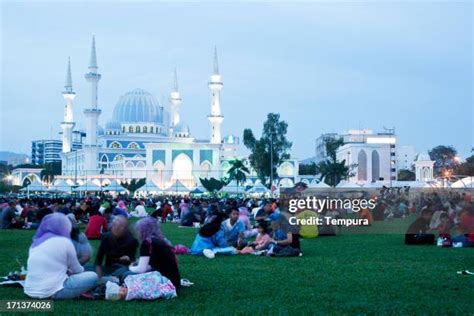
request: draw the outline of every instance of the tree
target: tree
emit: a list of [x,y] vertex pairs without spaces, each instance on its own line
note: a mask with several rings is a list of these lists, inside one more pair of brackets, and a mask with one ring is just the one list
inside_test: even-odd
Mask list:
[[204,179],[206,178],[200,178],[199,180],[204,188],[211,193],[214,193],[218,191],[223,188],[226,184],[227,183],[223,180],[219,180],[214,178]]
[[54,179],[54,176],[59,175],[61,175],[62,169],[61,162],[50,162],[52,163],[47,163],[43,165],[43,169],[44,168],[41,172],[41,179],[50,182]]
[[350,168],[345,165],[345,159],[338,163],[336,156],[337,149],[344,144],[343,139],[341,138],[329,138],[325,140],[325,144],[327,156],[326,160],[320,162],[317,166],[322,179],[324,178],[325,183],[331,186],[336,186],[341,180],[350,177]]
[[135,191],[144,185],[145,185],[146,181],[146,178],[143,178],[139,179],[132,179],[129,184],[125,182],[120,183],[123,187],[129,191],[131,196],[133,196]]
[[416,177],[415,173],[413,171],[405,169],[400,169],[398,172],[398,177],[397,177],[399,181],[415,181]]
[[466,159],[466,161],[456,166],[454,171],[455,175],[468,176],[474,176],[474,155],[472,155]]
[[299,175],[315,175],[318,173],[319,173],[318,167],[315,162],[311,162],[310,164],[300,164],[299,167]]
[[457,151],[454,147],[450,146],[438,145],[428,152],[430,157],[434,162],[434,172],[435,176],[443,176],[446,171],[453,171],[451,170],[459,164],[456,160]]
[[[264,123],[262,135],[260,139],[256,139],[251,129],[245,129],[243,135],[244,144],[251,152],[249,159],[251,165],[256,172],[258,177],[263,184],[267,184],[267,180],[273,172],[274,176],[277,177],[276,167],[283,161],[290,158],[289,151],[292,147],[292,143],[288,141],[286,137],[288,125],[285,121],[280,121],[280,115],[275,113],[268,113],[267,119]],[[266,186],[271,187],[270,183]]]
[[250,170],[244,165],[243,161],[238,159],[235,159],[229,162],[231,166],[227,172],[229,177],[228,181],[231,182],[229,181],[235,180],[237,183],[237,192],[240,184],[245,182],[248,174],[250,173]]

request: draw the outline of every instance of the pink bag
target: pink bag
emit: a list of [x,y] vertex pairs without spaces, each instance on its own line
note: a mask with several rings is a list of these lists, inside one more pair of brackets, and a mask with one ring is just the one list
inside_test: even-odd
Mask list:
[[189,253],[189,249],[185,246],[181,244],[179,244],[174,247],[174,253],[177,254],[187,254]]

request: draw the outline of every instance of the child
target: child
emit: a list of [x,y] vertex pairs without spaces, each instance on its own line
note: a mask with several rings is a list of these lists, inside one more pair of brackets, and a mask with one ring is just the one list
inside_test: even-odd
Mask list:
[[270,238],[268,226],[266,222],[261,222],[257,225],[258,233],[255,242],[250,243],[250,244],[242,249],[243,250],[238,251],[238,253],[243,254],[252,254],[257,252],[258,251],[265,250],[271,238]]

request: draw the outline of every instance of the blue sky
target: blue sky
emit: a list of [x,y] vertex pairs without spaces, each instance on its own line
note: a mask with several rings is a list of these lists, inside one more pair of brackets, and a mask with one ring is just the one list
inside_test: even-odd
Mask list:
[[323,132],[342,132],[351,128],[369,128],[380,131],[384,127],[395,127],[401,145],[415,145],[417,150],[426,150],[440,144],[455,146],[464,157],[469,153],[474,137],[473,118],[473,6],[471,2],[377,2],[223,3],[79,2],[23,2],[3,1],[1,29],[1,104],[0,149],[29,153],[31,139],[58,137],[59,123],[62,119],[64,102],[61,93],[64,86],[67,57],[71,55],[74,87],[77,94],[74,113],[79,126],[84,126],[82,112],[88,105],[89,89],[84,79],[88,64],[91,36],[96,35],[99,71],[102,75],[99,90],[99,105],[102,109],[101,126],[110,120],[115,103],[123,93],[138,87],[148,90],[160,100],[167,100],[172,84],[172,69],[177,66],[182,99],[181,118],[189,124],[193,135],[199,138],[209,138],[209,127],[206,115],[211,111],[207,82],[212,70],[212,48],[217,45],[224,88],[222,92],[223,133],[241,136],[243,129],[249,127],[259,135],[267,112],[278,112],[289,124],[288,138],[294,142],[292,156],[303,159],[314,155],[314,140]]

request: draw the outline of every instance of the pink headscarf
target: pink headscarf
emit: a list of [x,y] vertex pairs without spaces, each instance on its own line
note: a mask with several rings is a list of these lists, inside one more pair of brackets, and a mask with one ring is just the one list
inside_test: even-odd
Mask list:
[[124,201],[123,202],[122,200],[118,202],[118,208],[125,210],[127,210],[127,208]]

